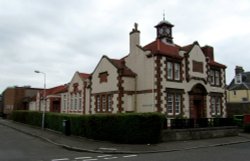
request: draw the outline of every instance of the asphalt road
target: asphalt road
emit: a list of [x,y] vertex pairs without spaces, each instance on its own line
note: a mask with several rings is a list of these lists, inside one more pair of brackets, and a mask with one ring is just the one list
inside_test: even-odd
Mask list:
[[238,144],[216,147],[211,147],[198,149],[178,151],[174,152],[157,153],[141,154],[135,155],[117,154],[109,155],[107,154],[89,153],[70,151],[54,145],[39,139],[22,133],[5,126],[0,125],[0,142],[1,140],[0,149],[0,161],[102,161],[106,160],[117,161],[239,161],[250,161],[250,143],[246,143]]

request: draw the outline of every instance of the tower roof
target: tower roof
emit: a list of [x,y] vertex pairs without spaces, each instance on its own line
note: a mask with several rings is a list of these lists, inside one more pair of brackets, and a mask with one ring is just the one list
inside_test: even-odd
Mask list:
[[158,23],[155,27],[159,27],[165,25],[167,25],[172,27],[175,26],[168,21],[164,19]]

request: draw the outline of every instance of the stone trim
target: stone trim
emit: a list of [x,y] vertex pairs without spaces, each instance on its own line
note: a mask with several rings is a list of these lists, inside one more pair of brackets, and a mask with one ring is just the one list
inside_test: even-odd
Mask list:
[[86,92],[87,86],[87,82],[84,81],[83,85],[84,83],[83,87],[83,91],[82,102],[82,113],[85,114],[86,108],[85,104],[86,106]]
[[124,95],[124,89],[122,85],[124,82],[123,78],[122,80],[121,72],[119,71],[118,70],[118,74],[117,78],[118,82],[117,84],[118,90],[118,95],[117,99],[118,103],[117,108],[118,106],[118,113],[122,113],[120,112],[124,111],[124,108],[122,107],[124,103],[124,101],[122,99]]
[[157,111],[158,112],[162,112],[163,109],[161,107],[162,102],[161,98],[162,94],[161,90],[163,87],[162,88],[162,84],[161,82],[163,81],[161,77],[162,73],[163,74],[161,70],[161,65],[162,67],[161,61],[160,61],[162,57],[160,56],[156,56],[156,59],[154,60],[155,62],[155,66],[154,70],[156,71],[155,74],[156,82],[155,80],[156,90],[156,97],[155,95],[156,105],[155,103]]
[[189,54],[187,53],[184,54],[185,62],[185,67],[186,81],[189,82],[190,81],[190,77],[189,72],[190,71],[189,64],[190,66],[189,58]]

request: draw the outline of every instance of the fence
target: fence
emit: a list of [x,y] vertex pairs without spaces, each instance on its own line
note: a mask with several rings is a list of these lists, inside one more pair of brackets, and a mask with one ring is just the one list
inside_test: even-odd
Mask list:
[[235,123],[233,118],[201,118],[197,119],[171,119],[170,122],[170,127],[168,128],[175,129],[180,129],[195,128],[199,128],[214,127],[231,126],[235,126]]

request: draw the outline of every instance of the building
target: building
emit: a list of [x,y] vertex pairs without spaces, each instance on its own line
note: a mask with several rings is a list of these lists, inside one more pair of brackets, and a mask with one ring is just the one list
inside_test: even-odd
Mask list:
[[236,66],[235,71],[235,75],[233,79],[230,83],[227,88],[227,100],[228,112],[229,116],[231,116],[237,114],[241,114],[250,113],[250,72],[245,72],[242,66]]
[[[60,113],[61,111],[61,105],[62,99],[61,95],[64,93],[67,93],[68,87],[68,85],[66,84],[64,85],[62,85],[47,89],[44,92],[44,89],[37,92],[36,95],[30,103],[29,106],[29,110],[34,111],[44,111],[46,109],[45,111],[49,112],[55,112]],[[44,93],[45,95],[46,104],[45,104],[44,97]],[[45,106],[46,105],[46,108]]]
[[90,75],[91,74],[76,72],[70,82],[67,88],[67,92],[61,93],[61,113],[80,114],[85,114],[86,112],[87,107],[89,107],[89,98],[90,92],[88,87],[87,89],[87,84],[89,84],[89,80],[88,79]]
[[[198,119],[196,118],[226,117],[226,93],[225,72],[226,66],[217,62],[215,59],[213,47],[209,46],[200,46],[197,41],[187,45],[181,46],[174,43],[173,38],[173,29],[174,25],[164,19],[155,26],[156,30],[156,39],[145,45],[140,45],[140,32],[136,23],[129,35],[129,53],[120,59],[114,59],[104,55],[100,60],[94,70],[91,74],[76,72],[68,85],[63,87],[62,89],[58,87],[48,90],[46,97],[47,107],[47,111],[76,114],[116,113],[139,112],[157,112],[165,114],[167,118],[184,117]],[[40,110],[45,106],[41,103],[43,92],[41,91],[37,97],[36,101]],[[52,98],[61,102],[52,103]],[[52,108],[56,104],[57,108]]]
[[[155,26],[156,30],[156,39],[142,47],[140,43],[140,32],[138,29],[138,24],[135,23],[134,27],[130,33],[129,52],[126,56],[120,59],[112,59],[107,56],[103,56],[99,62],[91,75],[87,80],[89,82],[86,89],[89,91],[90,102],[86,102],[85,114],[104,113],[144,112],[158,112],[166,114],[167,118],[182,117],[192,118],[213,117],[226,117],[226,95],[225,72],[226,66],[217,62],[214,57],[214,51],[212,46],[205,46],[201,47],[197,41],[185,46],[181,46],[174,43],[173,38],[173,26],[169,21],[163,20]],[[91,104],[88,107],[87,103]]]
[[35,96],[37,92],[41,90],[41,89],[36,88],[32,88],[29,86],[20,87],[14,86],[16,87],[9,87],[3,91],[2,95],[3,103],[3,113],[6,115],[10,114],[13,110],[28,110],[29,108],[29,104],[34,96]]

